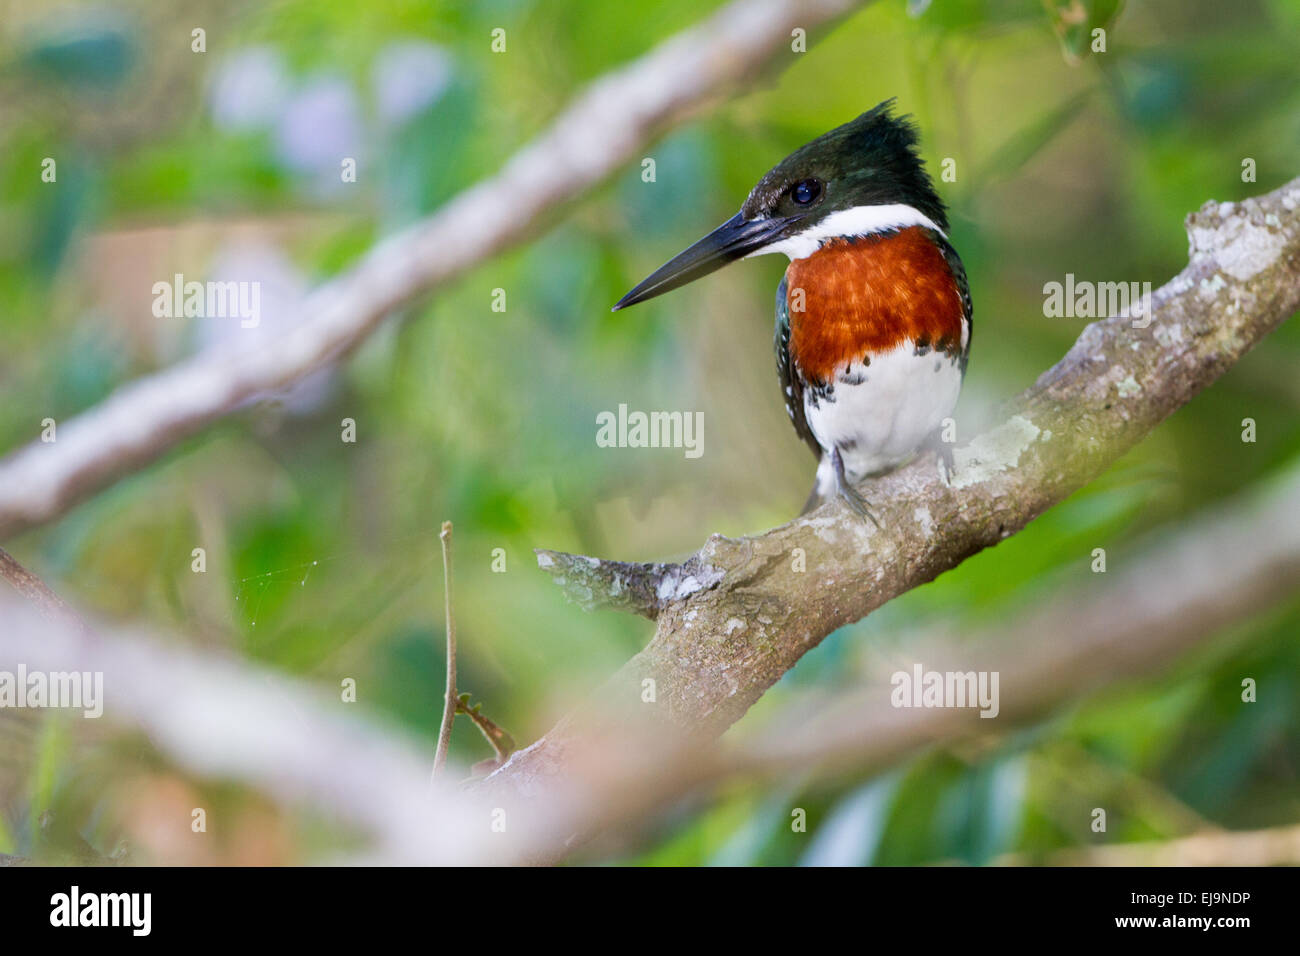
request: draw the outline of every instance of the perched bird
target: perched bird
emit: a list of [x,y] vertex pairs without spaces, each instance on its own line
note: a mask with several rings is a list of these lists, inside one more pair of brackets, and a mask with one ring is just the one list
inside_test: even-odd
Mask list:
[[777,290],[775,342],[777,365],[786,408],[796,431],[819,459],[816,482],[805,512],[838,493],[858,513],[875,520],[856,483],[899,466],[924,447],[937,452],[947,474],[952,469],[951,446],[938,440],[942,424],[954,409],[965,372],[970,341],[972,305],[962,261],[948,240],[946,211],[917,153],[917,132],[907,117],[895,116],[891,99],[801,147],[765,174],[751,191],[739,213],[659,268],[614,305],[616,311],[689,283],[739,258],[784,252],[791,261]]

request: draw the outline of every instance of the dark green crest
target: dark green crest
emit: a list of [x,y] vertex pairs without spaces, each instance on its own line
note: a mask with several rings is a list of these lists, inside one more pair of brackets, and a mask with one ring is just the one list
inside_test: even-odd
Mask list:
[[[799,148],[766,173],[748,196],[740,211],[744,219],[799,217],[805,227],[832,212],[859,206],[901,204],[912,206],[947,231],[946,212],[917,152],[918,134],[909,117],[893,115],[894,99],[890,99]],[[794,190],[806,183],[815,183],[820,195],[811,203],[799,203]]]

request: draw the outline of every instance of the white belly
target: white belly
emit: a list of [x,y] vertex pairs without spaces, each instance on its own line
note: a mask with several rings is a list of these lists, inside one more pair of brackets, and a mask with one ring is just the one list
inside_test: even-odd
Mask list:
[[[908,459],[954,410],[962,382],[960,359],[931,350],[920,356],[909,340],[890,352],[873,356],[869,365],[854,363],[847,372],[840,370],[830,394],[818,395],[811,388],[804,392],[805,414],[809,427],[824,450],[839,448],[848,477],[853,480],[897,466]],[[828,454],[819,473],[829,467]]]

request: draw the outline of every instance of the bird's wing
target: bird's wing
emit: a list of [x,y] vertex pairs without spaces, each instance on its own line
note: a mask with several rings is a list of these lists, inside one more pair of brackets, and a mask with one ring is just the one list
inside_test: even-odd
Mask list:
[[973,304],[963,263],[955,249],[944,237],[936,233],[934,237],[957,285],[962,300],[963,320],[966,326],[967,340],[961,356],[961,371],[964,379],[971,341],[973,337]]
[[803,397],[803,383],[794,366],[790,351],[790,327],[786,280],[784,276],[778,287],[776,298],[776,318],[774,340],[777,368],[784,402],[795,431],[808,445],[817,459],[821,458],[822,450],[806,421]]

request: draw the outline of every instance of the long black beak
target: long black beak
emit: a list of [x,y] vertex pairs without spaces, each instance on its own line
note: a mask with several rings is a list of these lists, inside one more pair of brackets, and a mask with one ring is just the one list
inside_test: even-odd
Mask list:
[[613,311],[647,300],[691,282],[751,253],[780,238],[798,218],[746,219],[739,213],[670,260],[630,291],[613,307]]

